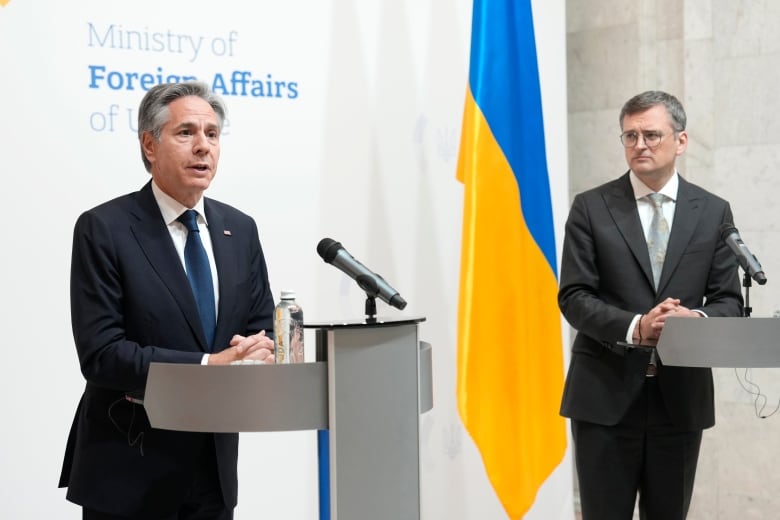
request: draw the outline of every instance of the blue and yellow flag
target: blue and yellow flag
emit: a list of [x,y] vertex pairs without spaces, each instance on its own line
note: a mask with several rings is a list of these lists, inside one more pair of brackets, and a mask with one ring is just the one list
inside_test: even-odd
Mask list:
[[481,454],[487,475],[510,518],[521,518],[532,506],[538,489],[564,457],[566,446],[565,420],[558,414],[564,374],[560,316],[557,304],[557,276],[554,229],[545,150],[544,130],[531,5],[531,0],[474,0],[469,82],[464,114],[457,177],[464,185],[464,213],[460,278],[457,394],[460,416]]

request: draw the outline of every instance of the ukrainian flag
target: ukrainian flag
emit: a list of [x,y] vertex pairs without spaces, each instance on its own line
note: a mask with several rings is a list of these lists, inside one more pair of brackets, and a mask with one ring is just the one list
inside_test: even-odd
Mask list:
[[465,106],[457,177],[464,185],[464,206],[458,325],[458,365],[457,394],[460,417],[480,452],[489,479],[510,518],[521,518],[532,506],[538,489],[562,460],[566,449],[565,420],[558,414],[564,374],[560,313],[557,306],[557,275],[554,229],[545,151],[544,129],[531,4],[530,0],[474,0],[469,83]]

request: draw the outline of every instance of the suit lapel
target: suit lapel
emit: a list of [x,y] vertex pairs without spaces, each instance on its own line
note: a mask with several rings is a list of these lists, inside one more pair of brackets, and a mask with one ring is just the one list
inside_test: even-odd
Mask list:
[[648,283],[653,286],[653,278],[647,245],[638,212],[635,198],[628,174],[626,174],[614,182],[609,184],[603,195],[606,206],[612,217],[619,231],[635,259],[640,266]]
[[151,183],[147,183],[136,195],[137,206],[133,214],[137,221],[132,226],[132,231],[151,266],[168,289],[180,307],[202,350],[208,353],[208,349],[195,300],[184,269],[178,256],[151,189]]
[[219,299],[217,323],[215,338],[215,346],[227,345],[231,334],[236,331],[229,330],[229,318],[233,308],[235,298],[234,289],[236,285],[236,269],[234,269],[234,239],[231,232],[226,226],[224,216],[213,202],[205,198],[204,204],[219,282]]

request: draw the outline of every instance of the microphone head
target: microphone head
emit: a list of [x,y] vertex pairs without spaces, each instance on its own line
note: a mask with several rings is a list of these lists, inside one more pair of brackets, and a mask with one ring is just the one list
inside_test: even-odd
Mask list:
[[334,260],[337,255],[339,250],[342,249],[342,245],[338,242],[330,238],[324,238],[317,244],[317,252],[325,262],[330,263]]
[[407,303],[400,295],[401,294],[396,294],[394,295],[393,295],[388,303],[392,306],[398,308],[399,310],[403,310],[406,307]]
[[738,231],[736,227],[731,223],[725,223],[720,226],[721,234],[721,238],[725,240],[730,234],[734,233],[738,233]]

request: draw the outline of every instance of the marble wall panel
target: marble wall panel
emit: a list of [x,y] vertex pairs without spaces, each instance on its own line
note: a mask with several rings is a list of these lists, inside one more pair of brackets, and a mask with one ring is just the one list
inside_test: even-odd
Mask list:
[[712,20],[713,14],[713,4],[712,0],[685,0],[683,10],[683,29],[685,39],[689,41],[700,39],[711,39],[713,32],[713,24]]
[[675,0],[644,0],[645,10],[651,12],[655,17],[655,23],[656,27],[655,36],[656,40],[680,39],[684,36],[685,3]]
[[684,51],[683,83],[684,101],[688,120],[687,129],[689,137],[689,145],[685,155],[685,168],[680,167],[680,170],[685,172],[687,180],[700,184],[700,178],[707,178],[712,175],[713,161],[713,146],[715,129],[714,122],[714,86],[711,80],[712,72],[712,47],[711,40],[702,39],[690,42],[686,40]]
[[716,59],[746,56],[754,56],[780,53],[780,32],[777,28],[777,24],[780,19],[780,3],[775,0],[711,0],[712,10],[713,40]]
[[[754,232],[780,232],[780,218],[777,211],[777,206],[780,201],[780,144],[717,147],[713,154],[713,173],[699,182],[704,186],[728,199],[731,204],[737,226],[743,232],[750,234]],[[780,251],[779,244],[767,244],[776,252]]]
[[614,26],[625,25],[637,19],[641,9],[641,4],[637,2],[627,2],[623,0],[567,0],[566,5],[567,31],[573,32],[587,31],[593,29],[601,29]]
[[639,43],[636,38],[635,25],[622,25],[599,30],[573,33],[569,33],[567,45],[568,77],[568,99],[570,112],[577,112],[585,110],[596,110],[622,106],[623,102],[636,92],[639,87],[638,69]]
[[750,56],[726,59],[718,59],[714,61],[713,74],[715,105],[715,139],[714,143],[716,147],[728,147],[742,145],[777,143],[780,139],[780,93],[777,86],[780,81],[780,54],[765,56]]
[[[623,148],[619,140],[620,128],[618,122],[619,108],[607,110],[596,110],[570,114],[569,165],[569,187],[571,196],[608,181],[624,173],[627,169]],[[577,128],[576,132],[572,133],[572,128]]]

